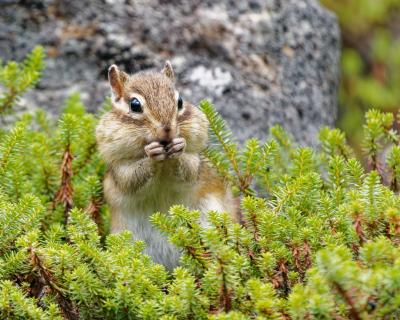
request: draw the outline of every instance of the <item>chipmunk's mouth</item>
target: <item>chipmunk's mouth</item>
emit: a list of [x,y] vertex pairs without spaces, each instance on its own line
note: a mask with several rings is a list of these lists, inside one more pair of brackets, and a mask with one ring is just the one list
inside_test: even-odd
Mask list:
[[163,140],[159,142],[161,143],[160,144],[165,148],[172,142],[167,140]]

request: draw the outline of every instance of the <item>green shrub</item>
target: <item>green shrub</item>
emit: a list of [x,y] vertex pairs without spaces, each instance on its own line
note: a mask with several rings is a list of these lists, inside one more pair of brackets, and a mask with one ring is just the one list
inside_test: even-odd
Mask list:
[[94,130],[98,117],[86,113],[78,95],[73,95],[67,102],[58,122],[51,121],[41,109],[33,115],[23,115],[12,128],[0,132],[0,318],[5,319],[367,319],[395,319],[400,317],[400,199],[397,193],[400,181],[400,162],[399,135],[392,127],[394,120],[392,115],[373,110],[367,113],[364,129],[364,152],[370,166],[365,170],[346,142],[344,134],[337,129],[323,128],[320,133],[321,148],[297,147],[279,126],[271,128],[271,137],[264,143],[251,138],[241,149],[210,103],[203,101],[200,106],[211,123],[212,143],[205,153],[223,177],[230,181],[237,196],[241,197],[242,224],[234,223],[228,214],[209,213],[210,228],[202,229],[197,222],[199,213],[178,205],[170,209],[170,216],[155,212],[151,221],[176,245],[182,249],[181,266],[170,273],[142,253],[144,242],[132,242],[129,232],[107,236],[108,211],[102,197],[101,180],[105,169],[95,150]]
[[14,105],[18,100],[19,97],[27,90],[36,84],[39,78],[44,65],[43,62],[44,55],[43,48],[38,45],[23,62],[19,63],[11,61],[4,65],[0,59],[0,84],[5,90],[0,92],[0,114],[9,113]]

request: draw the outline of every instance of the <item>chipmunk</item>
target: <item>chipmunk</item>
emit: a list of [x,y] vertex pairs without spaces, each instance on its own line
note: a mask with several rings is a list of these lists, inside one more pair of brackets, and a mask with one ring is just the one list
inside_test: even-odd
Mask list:
[[233,199],[229,188],[201,154],[206,146],[208,138],[208,122],[205,116],[200,110],[183,99],[175,88],[175,75],[171,64],[168,60],[161,72],[140,72],[130,76],[113,64],[107,72],[112,93],[112,110],[103,116],[96,130],[99,152],[109,168],[104,181],[104,193],[111,212],[111,232],[115,233],[126,229],[131,231],[135,239],[140,239],[146,242],[145,252],[152,257],[155,262],[164,264],[169,270],[178,265],[180,254],[179,250],[166,239],[149,221],[149,216],[156,212],[168,213],[169,207],[180,204],[201,212],[200,224],[206,225],[206,213],[211,210],[234,213]]

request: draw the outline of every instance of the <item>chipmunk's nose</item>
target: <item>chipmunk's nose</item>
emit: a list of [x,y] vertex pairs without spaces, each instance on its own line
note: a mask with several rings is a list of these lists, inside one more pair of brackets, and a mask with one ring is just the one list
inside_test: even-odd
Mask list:
[[161,144],[164,146],[168,145],[172,140],[174,137],[174,133],[175,135],[173,128],[168,124],[164,125],[161,125],[157,130],[157,137]]
[[170,134],[169,133],[171,130],[171,126],[169,125],[165,125],[164,127],[163,125],[163,129],[166,133]]

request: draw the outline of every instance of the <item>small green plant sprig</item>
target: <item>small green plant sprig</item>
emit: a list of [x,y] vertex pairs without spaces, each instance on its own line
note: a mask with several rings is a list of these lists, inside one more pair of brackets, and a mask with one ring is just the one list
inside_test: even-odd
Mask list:
[[18,63],[14,61],[11,61],[4,65],[0,60],[0,115],[7,113],[10,113],[21,95],[36,84],[39,79],[44,66],[44,49],[40,46],[36,46],[23,62]]

